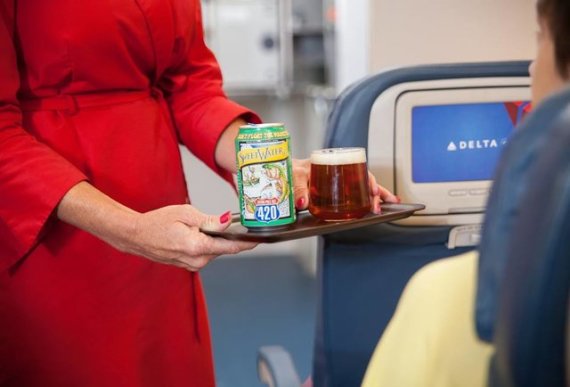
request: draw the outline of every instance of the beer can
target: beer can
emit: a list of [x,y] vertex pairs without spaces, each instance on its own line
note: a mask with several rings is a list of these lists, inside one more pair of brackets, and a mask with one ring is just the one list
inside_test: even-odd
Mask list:
[[293,195],[293,185],[292,164],[290,154],[290,136],[282,123],[266,123],[264,124],[250,124],[241,126],[235,141],[238,172],[238,190],[240,203],[241,221],[242,225],[252,229],[261,230],[278,226],[285,226],[295,222],[296,218]]

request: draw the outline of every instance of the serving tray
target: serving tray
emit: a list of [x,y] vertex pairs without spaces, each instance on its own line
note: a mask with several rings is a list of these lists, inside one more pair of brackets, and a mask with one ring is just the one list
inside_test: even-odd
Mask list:
[[232,214],[232,224],[222,232],[201,230],[206,234],[231,240],[248,241],[263,243],[270,243],[279,242],[344,231],[380,223],[388,222],[409,217],[415,212],[426,208],[421,204],[402,204],[384,203],[381,205],[382,211],[380,214],[376,214],[370,213],[361,218],[352,220],[342,221],[323,221],[313,216],[307,211],[302,211],[297,213],[297,221],[293,224],[272,229],[269,228],[260,230],[249,229],[240,224],[240,214]]

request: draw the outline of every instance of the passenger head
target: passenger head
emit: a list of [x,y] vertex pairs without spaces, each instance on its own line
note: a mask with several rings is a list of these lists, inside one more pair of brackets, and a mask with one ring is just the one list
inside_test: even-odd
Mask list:
[[551,94],[563,88],[566,84],[570,84],[570,0],[537,0],[537,8],[539,28],[537,40],[538,47],[536,57],[531,66],[532,86],[532,101],[535,106]]

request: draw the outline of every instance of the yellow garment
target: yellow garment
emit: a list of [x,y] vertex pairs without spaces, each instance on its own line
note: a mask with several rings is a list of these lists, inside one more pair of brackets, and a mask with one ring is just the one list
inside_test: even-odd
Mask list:
[[394,316],[389,324],[374,353],[366,373],[362,387],[452,387],[486,386],[489,359],[492,352],[492,346],[482,342],[476,337],[474,318],[474,310],[478,253],[473,252],[432,263],[418,271],[407,284]]

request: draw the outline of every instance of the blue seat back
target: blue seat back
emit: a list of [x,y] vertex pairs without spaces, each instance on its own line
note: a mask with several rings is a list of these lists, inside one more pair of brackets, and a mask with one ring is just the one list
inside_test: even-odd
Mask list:
[[[570,91],[556,98],[566,97],[567,106],[550,125],[543,127],[542,140],[537,147],[537,156],[528,170],[528,186],[521,196],[521,205],[517,210],[516,223],[512,224],[510,243],[506,251],[505,269],[499,288],[497,316],[494,338],[496,351],[492,363],[490,379],[492,386],[520,386],[525,387],[552,386],[565,386],[565,357],[568,293],[570,289]],[[548,102],[550,107],[557,99]]]
[[528,189],[536,184],[531,174],[532,169],[543,149],[548,137],[544,133],[552,127],[570,100],[570,89],[553,97],[540,106],[536,108],[511,139],[503,153],[497,171],[491,194],[488,202],[481,243],[476,308],[476,323],[477,331],[481,339],[489,342],[493,340],[495,322],[497,314],[498,291],[503,279],[508,251],[509,247],[518,242],[513,240],[512,230],[518,219],[522,209],[530,204],[522,198]]
[[[435,260],[468,251],[470,248],[447,249],[446,244],[451,227],[406,227],[386,224],[321,238],[319,247],[318,310],[313,369],[314,385],[318,387],[359,386],[374,348],[391,317],[404,287],[412,275],[424,265]],[[409,82],[465,78],[520,77],[528,76],[528,62],[496,63],[424,66],[394,70],[371,76],[355,84],[342,93],[335,104],[328,122],[325,147],[368,146],[368,128],[371,109],[378,96],[393,86]]]

